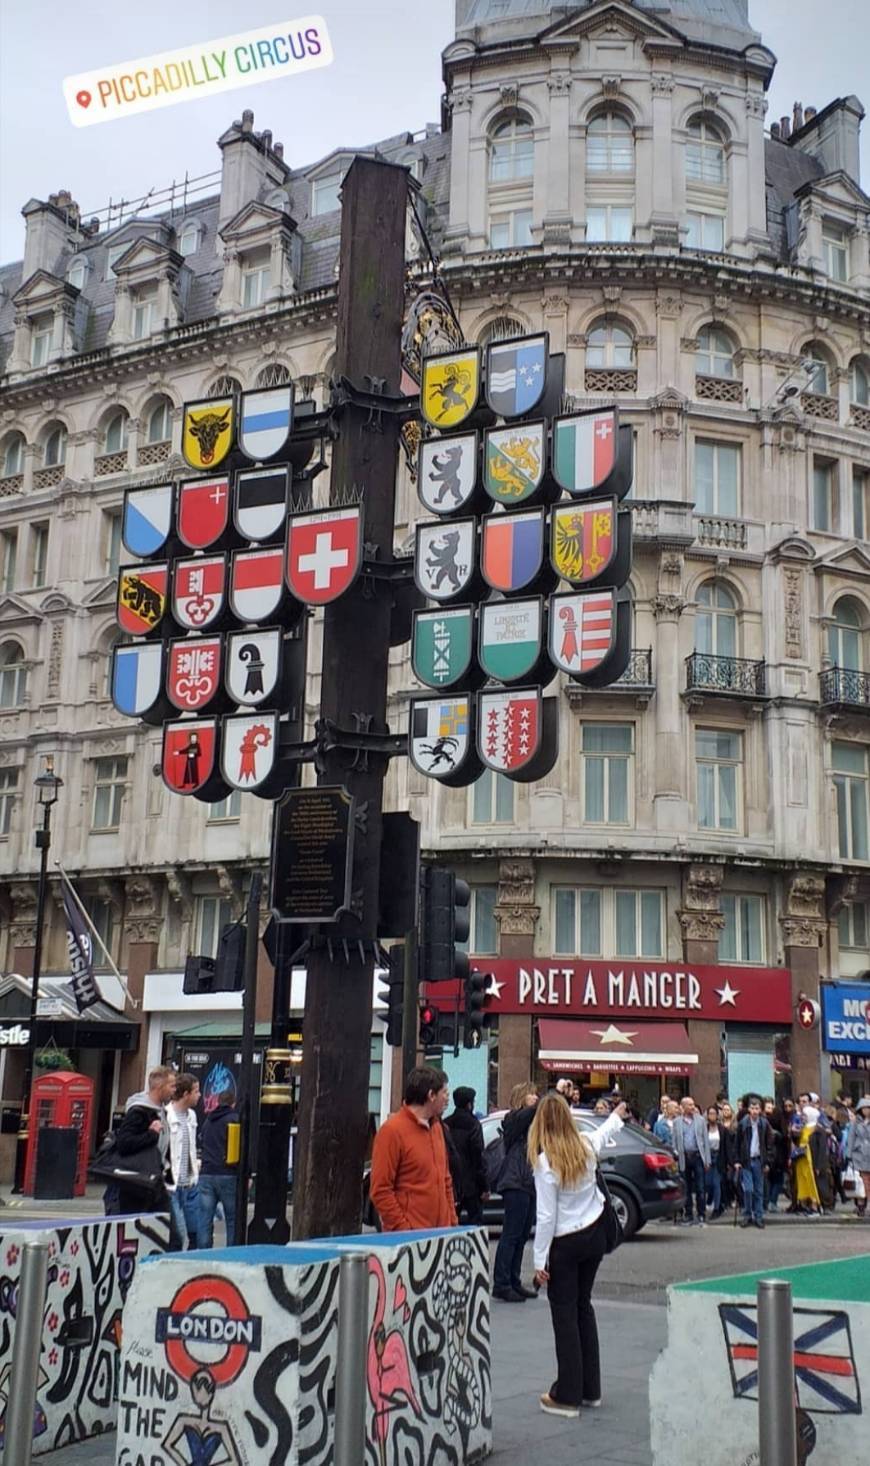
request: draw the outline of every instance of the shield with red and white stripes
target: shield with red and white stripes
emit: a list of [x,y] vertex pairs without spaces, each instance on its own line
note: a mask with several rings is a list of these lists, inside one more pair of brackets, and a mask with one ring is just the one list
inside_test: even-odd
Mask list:
[[238,551],[233,555],[229,596],[232,611],[241,622],[259,624],[270,619],[277,610],[284,595],[284,548],[280,546],[253,551]]
[[610,590],[601,592],[556,594],[550,597],[549,631],[549,654],[553,663],[568,674],[587,674],[598,668],[614,649],[616,632],[616,591]]

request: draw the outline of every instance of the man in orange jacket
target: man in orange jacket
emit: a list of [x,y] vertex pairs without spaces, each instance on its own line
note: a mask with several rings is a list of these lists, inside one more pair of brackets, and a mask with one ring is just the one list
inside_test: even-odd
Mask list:
[[426,1066],[413,1069],[407,1080],[402,1108],[385,1122],[375,1138],[372,1156],[370,1195],[385,1231],[418,1230],[456,1226],[457,1220],[445,1138],[440,1119],[449,1101],[448,1077],[439,1071]]

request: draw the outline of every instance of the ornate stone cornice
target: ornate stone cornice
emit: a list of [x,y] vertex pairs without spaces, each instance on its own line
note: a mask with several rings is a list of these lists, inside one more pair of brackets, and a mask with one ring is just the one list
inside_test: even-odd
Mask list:
[[818,948],[827,933],[828,919],[825,908],[826,884],[824,876],[798,872],[792,876],[787,886],[784,914],[779,918],[784,947]]
[[826,924],[812,921],[804,918],[780,917],[780,923],[784,947],[818,948],[820,944],[826,929]]
[[651,604],[653,612],[657,620],[678,620],[686,606],[687,602],[680,594],[659,594],[652,598]]
[[125,928],[129,941],[154,943],[158,941],[162,924],[160,892],[156,880],[144,874],[135,874],[128,877],[125,884],[126,905]]
[[501,935],[518,935],[534,937],[541,909],[534,904],[535,882],[535,867],[533,861],[524,859],[505,859],[500,862],[499,873],[498,898],[495,913]]
[[31,947],[35,945],[36,932],[37,888],[35,881],[13,882],[8,888],[10,908],[10,941],[12,947]]
[[678,915],[684,941],[717,942],[725,924],[724,915],[708,912],[682,911]]

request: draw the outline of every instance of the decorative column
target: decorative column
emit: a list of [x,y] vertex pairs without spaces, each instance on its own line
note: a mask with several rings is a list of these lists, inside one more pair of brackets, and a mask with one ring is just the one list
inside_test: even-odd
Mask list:
[[[535,904],[535,865],[533,859],[513,857],[500,861],[498,893],[495,915],[499,928],[499,956],[530,959],[533,954],[536,927],[540,914],[540,907]],[[532,1018],[520,1014],[499,1016],[499,1065],[497,1102],[500,1107],[507,1108],[513,1085],[532,1078],[533,1066],[532,1041]]]
[[35,880],[12,883],[9,888],[11,968],[14,972],[29,977],[33,969],[33,958],[36,936],[37,890]]
[[145,1080],[146,1039],[147,1033],[141,1009],[145,974],[157,965],[159,936],[163,924],[162,907],[162,893],[155,879],[143,874],[136,874],[127,878],[125,885],[125,899],[126,913],[124,927],[127,940],[127,982],[130,996],[138,1006],[134,1015],[140,1024],[139,1051],[122,1056],[119,1095],[119,1102],[142,1088]]
[[456,85],[451,92],[447,102],[451,112],[451,175],[449,224],[445,236],[444,247],[445,253],[456,253],[469,232],[469,184],[472,90],[468,85]]
[[[688,966],[715,965],[718,960],[718,941],[725,922],[721,911],[721,896],[724,868],[721,864],[696,863],[683,868],[682,906],[679,917],[683,940],[683,957]],[[690,1084],[696,1103],[702,1108],[713,1102],[721,1084],[721,1054],[722,1024],[707,1020],[688,1019],[687,1030],[693,1052],[698,1053],[698,1064]]]
[[677,218],[678,204],[674,197],[673,136],[672,105],[674,78],[668,73],[652,73],[652,120],[653,134],[652,157],[652,192],[651,233],[653,242],[675,246],[680,242]]
[[568,70],[554,70],[548,78],[550,101],[549,135],[547,149],[547,206],[543,221],[543,241],[548,244],[565,244],[569,242],[572,220],[570,189],[570,108],[571,78]]
[[[792,1004],[793,1012],[801,995],[819,1002],[820,951],[828,931],[828,921],[825,908],[825,881],[824,876],[795,871],[789,878],[785,898],[784,912],[780,917],[785,963],[791,972]],[[792,1021],[791,1041],[792,1088],[795,1095],[804,1091],[821,1092],[821,1073],[820,1034],[818,1029],[804,1030]]]
[[684,834],[687,827],[687,803],[684,779],[684,753],[680,696],[682,671],[679,654],[679,619],[687,603],[680,592],[660,589],[651,604],[657,622],[655,665],[656,688],[655,711],[655,772],[656,784],[654,798],[655,826],[657,830]]

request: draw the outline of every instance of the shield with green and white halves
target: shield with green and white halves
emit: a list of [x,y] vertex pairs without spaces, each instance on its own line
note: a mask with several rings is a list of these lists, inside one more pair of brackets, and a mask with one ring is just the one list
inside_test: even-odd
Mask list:
[[527,677],[541,655],[542,603],[540,598],[529,598],[524,600],[491,602],[483,605],[480,613],[478,654],[481,667],[489,677],[508,683]]
[[465,678],[469,670],[472,658],[474,610],[470,605],[446,609],[421,611],[415,612],[412,635],[412,666],[415,676],[427,686],[439,689],[455,686]]
[[493,500],[509,508],[529,500],[540,486],[544,475],[546,452],[545,423],[533,422],[492,429],[485,433],[484,466],[484,480],[486,491]]

